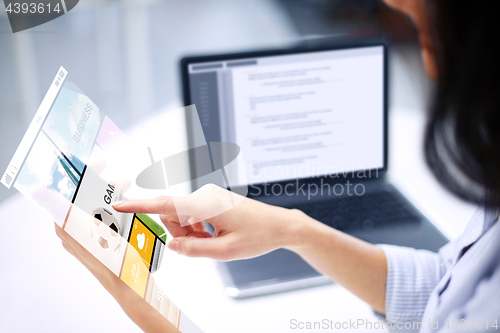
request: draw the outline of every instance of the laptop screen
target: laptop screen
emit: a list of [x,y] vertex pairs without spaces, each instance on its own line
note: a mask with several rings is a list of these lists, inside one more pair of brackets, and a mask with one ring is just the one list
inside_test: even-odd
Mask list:
[[223,141],[236,143],[241,147],[242,161],[238,167],[238,185],[270,183],[292,179],[335,175],[384,168],[384,54],[383,45],[336,50],[318,51],[222,60],[187,64],[190,100],[196,106],[207,142]]

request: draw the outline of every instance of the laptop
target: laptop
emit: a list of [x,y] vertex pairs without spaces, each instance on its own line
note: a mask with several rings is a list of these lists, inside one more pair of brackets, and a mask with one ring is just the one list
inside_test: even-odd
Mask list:
[[[435,252],[449,240],[386,179],[388,154],[388,45],[382,37],[344,40],[314,40],[285,49],[205,56],[187,57],[181,60],[184,105],[195,104],[207,142],[233,142],[240,146],[243,160],[239,169],[241,174],[232,189],[246,187],[250,198],[278,206],[299,209],[322,223],[369,242],[414,247]],[[283,248],[257,258],[227,262],[218,262],[217,267],[224,282],[226,293],[236,299],[319,285],[331,282],[328,278],[319,274],[297,255]],[[194,119],[187,118],[188,141],[193,142]],[[191,166],[196,166],[196,157],[192,155]],[[194,180],[193,190],[202,186]]]

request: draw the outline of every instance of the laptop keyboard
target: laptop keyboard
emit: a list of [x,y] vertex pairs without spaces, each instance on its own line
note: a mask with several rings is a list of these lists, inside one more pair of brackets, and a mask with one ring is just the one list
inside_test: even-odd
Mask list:
[[358,196],[343,197],[322,201],[310,202],[301,204],[294,207],[301,210],[311,217],[341,231],[369,231],[375,228],[414,223],[418,223],[423,218],[408,201],[397,192],[384,191]]

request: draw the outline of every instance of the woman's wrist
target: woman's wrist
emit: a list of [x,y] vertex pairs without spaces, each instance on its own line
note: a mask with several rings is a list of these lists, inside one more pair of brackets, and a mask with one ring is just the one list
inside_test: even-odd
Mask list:
[[284,212],[282,214],[280,230],[278,231],[282,237],[280,242],[279,247],[296,252],[296,250],[307,246],[313,238],[312,236],[315,231],[315,226],[318,222],[314,220],[299,210],[282,208]]

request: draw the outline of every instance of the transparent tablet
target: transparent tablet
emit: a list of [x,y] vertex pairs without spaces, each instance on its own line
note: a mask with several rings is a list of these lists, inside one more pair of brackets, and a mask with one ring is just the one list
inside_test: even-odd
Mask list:
[[[180,330],[184,327],[201,332],[163,293],[151,275],[159,268],[169,235],[162,226],[146,214],[126,214],[115,211],[111,204],[126,199],[123,193],[130,187],[130,181],[117,180],[123,175],[114,176],[119,168],[106,165],[106,154],[114,149],[125,137],[116,125],[73,83],[68,78],[68,72],[61,66],[1,181],[8,188],[14,187],[25,196],[49,212],[57,224],[89,252]],[[105,170],[109,173],[106,181],[102,176]]]

